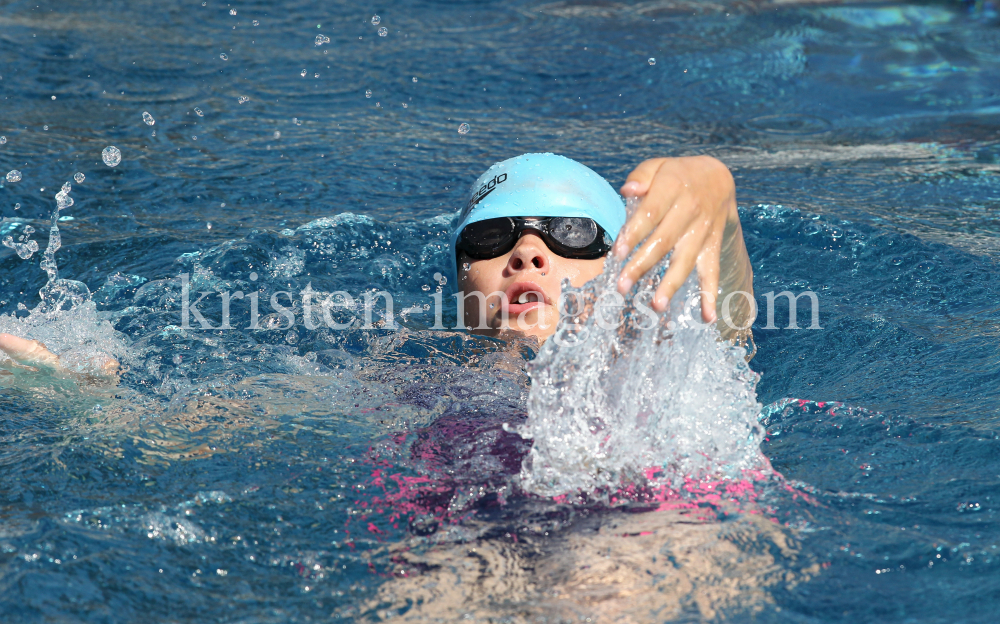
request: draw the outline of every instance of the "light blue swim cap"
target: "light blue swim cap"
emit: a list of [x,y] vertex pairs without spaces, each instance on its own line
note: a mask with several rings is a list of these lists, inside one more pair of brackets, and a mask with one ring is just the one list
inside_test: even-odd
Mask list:
[[614,240],[627,219],[623,200],[604,178],[585,166],[571,159],[551,153],[535,153],[518,156],[493,165],[478,179],[470,191],[469,197],[450,239],[450,254],[457,276],[457,263],[455,247],[459,234],[468,224],[499,217],[588,217],[594,219]]

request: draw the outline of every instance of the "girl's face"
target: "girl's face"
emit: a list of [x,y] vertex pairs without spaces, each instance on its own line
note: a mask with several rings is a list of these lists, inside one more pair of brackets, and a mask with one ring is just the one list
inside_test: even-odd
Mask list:
[[510,252],[502,256],[485,260],[475,260],[462,253],[458,257],[458,289],[464,296],[464,324],[477,333],[494,335],[503,330],[512,330],[544,340],[555,332],[559,317],[558,305],[562,280],[569,278],[571,285],[578,288],[603,272],[604,258],[589,260],[564,258],[552,252],[537,234],[529,230],[524,233]]

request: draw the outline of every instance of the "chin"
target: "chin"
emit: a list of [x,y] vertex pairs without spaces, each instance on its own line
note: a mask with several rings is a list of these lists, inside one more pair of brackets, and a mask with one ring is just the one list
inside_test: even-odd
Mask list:
[[[525,336],[536,336],[542,341],[554,334],[558,323],[558,312],[553,308],[544,310],[544,315],[532,310],[524,316],[524,327],[520,326],[515,317],[508,325],[509,330]],[[545,325],[540,324],[540,317],[546,321]]]

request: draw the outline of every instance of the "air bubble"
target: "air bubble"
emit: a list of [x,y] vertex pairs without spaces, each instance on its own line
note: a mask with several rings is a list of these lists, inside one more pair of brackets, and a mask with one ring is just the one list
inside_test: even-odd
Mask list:
[[388,35],[388,31],[386,27],[380,27],[378,30],[378,35],[381,37],[385,37]]
[[229,12],[230,15],[233,16],[237,15],[237,11],[235,8],[231,8]]
[[302,69],[300,72],[300,76],[305,78],[308,72],[307,69]]
[[402,102],[402,107],[404,108],[408,108],[408,104],[404,102],[403,104]]
[[183,357],[179,354],[175,354],[172,359],[172,360],[175,365],[179,365],[183,362]]
[[12,170],[6,174],[6,180],[9,182],[19,182],[22,178],[22,173],[18,170]]
[[259,21],[257,20],[253,20],[252,22],[253,26],[259,26]]
[[21,208],[21,204],[19,203],[15,203],[14,208],[14,210],[18,210]]
[[371,89],[367,89],[365,92],[366,99],[367,98],[371,98],[372,96],[372,91]]
[[200,108],[196,107],[192,110],[200,117],[203,117],[204,115],[203,111]]
[[318,72],[314,74],[314,78],[319,78],[320,74]]
[[4,144],[7,142],[7,138],[4,136],[0,136],[0,145]]
[[116,146],[107,146],[102,152],[102,159],[105,164],[110,167],[116,167],[121,161],[121,152]]
[[330,37],[320,34],[315,37],[315,45],[320,46],[326,43],[330,43]]
[[46,131],[50,128],[49,127],[48,125],[43,125],[43,130]]
[[371,19],[372,26],[373,25],[377,25],[379,24],[381,20],[380,16],[376,15],[374,15]]
[[78,172],[74,175],[74,179],[79,185],[79,183],[83,183],[86,177],[84,173],[80,172]]
[[417,83],[418,82],[418,78],[417,77],[413,77],[412,80],[413,83]]
[[273,138],[276,139],[280,139],[281,137],[281,132],[279,131],[275,131],[273,134]]
[[155,120],[149,112],[145,111],[142,114],[143,120],[147,125],[151,126],[155,124]]
[[250,100],[248,96],[239,96],[238,101],[239,105],[245,103]]
[[649,65],[652,66],[656,64],[656,59],[652,57],[650,57],[647,62],[648,62]]
[[228,59],[228,55],[224,53],[221,53],[220,55],[220,59],[224,61],[227,61]]
[[469,124],[467,123],[462,123],[458,128],[458,133],[463,135],[467,134],[470,130],[471,128]]
[[425,284],[421,286],[422,291],[426,292],[430,291],[430,286]]

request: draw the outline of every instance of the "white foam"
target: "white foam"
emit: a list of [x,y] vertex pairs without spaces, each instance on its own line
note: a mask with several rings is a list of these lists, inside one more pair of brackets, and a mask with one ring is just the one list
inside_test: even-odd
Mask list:
[[757,422],[761,408],[754,393],[758,377],[745,363],[745,350],[720,341],[717,328],[701,323],[697,283],[692,275],[671,302],[671,309],[655,324],[635,306],[635,299],[648,305],[653,291],[667,265],[667,260],[640,281],[634,295],[623,306],[598,308],[596,302],[610,302],[622,263],[609,258],[604,273],[578,290],[565,283],[562,291],[579,293],[579,305],[561,320],[559,331],[545,343],[529,368],[532,383],[528,406],[529,419],[516,432],[535,441],[520,471],[521,486],[527,491],[546,496],[606,491],[624,484],[646,481],[647,468],[661,469],[656,482],[678,488],[686,478],[739,478],[744,470],[762,469],[768,465],[759,452],[762,430]]

